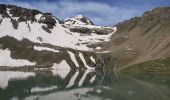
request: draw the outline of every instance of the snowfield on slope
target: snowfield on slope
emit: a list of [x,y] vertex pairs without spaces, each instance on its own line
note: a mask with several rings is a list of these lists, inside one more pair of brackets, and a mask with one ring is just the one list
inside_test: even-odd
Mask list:
[[78,25],[76,26],[83,25],[88,25],[86,24],[91,25],[92,24],[90,20],[91,19],[86,18],[87,23],[81,21],[82,18],[84,18],[86,17],[82,15],[78,15],[73,17],[67,18],[65,19],[64,22],[66,25]]
[[[46,32],[42,27],[44,26],[46,27],[48,25],[40,23],[28,21],[26,22],[19,22],[18,24],[18,28],[16,29],[14,29],[10,18],[2,18],[1,16],[2,21],[0,27],[0,38],[6,36],[8,36],[16,38],[17,40],[21,40],[24,38],[25,38],[35,43],[44,43],[62,47],[66,48],[70,48],[78,50],[88,51],[92,51],[95,49],[93,48],[87,47],[91,44],[96,44],[100,42],[106,42],[110,40],[110,36],[116,32],[116,27],[112,28],[110,26],[110,29],[113,29],[113,32],[109,34],[105,35],[98,35],[94,33],[93,35],[93,33],[90,35],[82,35],[81,33],[73,32],[70,31],[68,27],[62,27],[67,25],[61,24],[60,25],[59,20],[54,17],[53,17],[56,21],[56,23],[53,29],[48,29],[52,32],[50,33]],[[42,14],[38,14],[34,17],[38,20],[43,19],[43,15]],[[78,25],[81,27],[100,27],[102,26],[88,25]],[[13,18],[16,19],[17,19],[17,17]],[[9,11],[6,12],[9,13]],[[40,37],[41,39],[41,40],[39,39]],[[7,28],[8,26],[8,30]]]
[[34,50],[41,51],[50,51],[55,52],[59,52],[61,51],[50,48],[46,47],[34,46]]

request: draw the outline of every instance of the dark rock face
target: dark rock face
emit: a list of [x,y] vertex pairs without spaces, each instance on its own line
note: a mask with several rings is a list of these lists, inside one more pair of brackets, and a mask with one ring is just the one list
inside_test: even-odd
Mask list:
[[93,28],[79,27],[76,27],[72,28],[68,28],[71,30],[69,31],[76,32],[84,34],[88,34],[95,33],[99,35],[106,35],[113,32],[113,29],[101,28]]
[[0,14],[4,14],[4,11],[6,11],[6,5],[2,4],[0,4]]
[[48,27],[47,29],[47,27],[43,25],[42,28],[44,30],[49,33],[51,33],[51,31],[50,31]]
[[46,24],[48,26],[46,27],[52,29],[53,27],[54,25],[55,27],[56,21],[51,15],[43,15],[38,22],[41,23]]
[[99,35],[106,35],[113,32],[113,29],[103,28],[99,28],[101,29],[93,29],[93,31]]
[[12,24],[15,30],[16,29],[18,28],[18,22],[16,20],[12,19],[11,20]]
[[20,19],[20,17],[28,21],[29,20],[33,21],[32,22],[36,21],[35,16],[35,15],[39,14],[43,14],[39,11],[37,10],[32,10],[28,9],[15,6],[11,5],[8,5],[5,7],[11,9],[9,11],[11,15],[12,13],[12,17],[19,17]]
[[[81,18],[80,21],[81,21],[88,24],[94,25],[94,23],[90,20],[85,17]],[[88,21],[89,21],[89,22],[88,23]]]
[[89,28],[81,27],[75,28],[77,27],[73,28],[70,28],[70,31],[75,32],[86,34],[90,34],[92,32]]
[[[1,13],[3,18],[7,17],[6,18],[11,18],[11,20],[11,21],[13,25],[14,29],[17,29],[18,25],[20,22],[24,22],[31,21],[33,24],[33,22],[37,22],[38,21],[40,23],[46,24],[47,26],[47,28],[52,29],[55,25],[57,23],[56,21],[57,19],[59,23],[63,23],[62,22],[53,16],[51,15],[53,14],[47,13],[43,13],[37,10],[28,9],[20,7],[19,7],[12,5],[8,5],[0,4],[0,15]],[[40,20],[37,20],[35,16],[39,14],[42,14],[42,16]],[[12,17],[18,17],[17,21],[16,19],[15,21]],[[9,14],[7,13],[8,9],[9,11]],[[10,13],[11,15],[12,16],[10,17],[10,15],[9,15]]]

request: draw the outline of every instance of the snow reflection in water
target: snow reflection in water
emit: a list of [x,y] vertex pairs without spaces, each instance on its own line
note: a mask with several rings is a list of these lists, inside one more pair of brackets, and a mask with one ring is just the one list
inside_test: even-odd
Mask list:
[[139,75],[134,75],[133,78],[130,76],[119,74],[119,77],[115,76],[113,72],[111,71],[100,72],[96,72],[93,70],[80,71],[70,70],[54,70],[56,71],[34,72],[8,72],[10,71],[5,72],[1,71],[0,74],[0,98],[3,100],[15,99],[22,100],[58,100],[114,100],[169,100],[170,96],[170,79],[169,75],[157,75],[153,74],[153,75],[149,74]]

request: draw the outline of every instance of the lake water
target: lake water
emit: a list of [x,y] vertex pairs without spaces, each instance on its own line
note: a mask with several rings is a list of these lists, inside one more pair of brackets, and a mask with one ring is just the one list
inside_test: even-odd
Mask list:
[[170,75],[147,74],[131,75],[132,76],[121,74],[115,74],[111,71],[97,72],[91,70],[83,71],[61,70],[52,70],[54,71],[36,72],[20,72],[4,71],[0,71],[0,100],[170,100]]

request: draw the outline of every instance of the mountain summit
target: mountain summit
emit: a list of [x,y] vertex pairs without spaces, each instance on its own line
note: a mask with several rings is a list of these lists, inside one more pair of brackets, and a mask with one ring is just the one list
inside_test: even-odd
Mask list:
[[94,23],[88,18],[82,15],[78,15],[73,17],[68,18],[67,17],[64,21],[65,24],[70,25],[94,25]]

